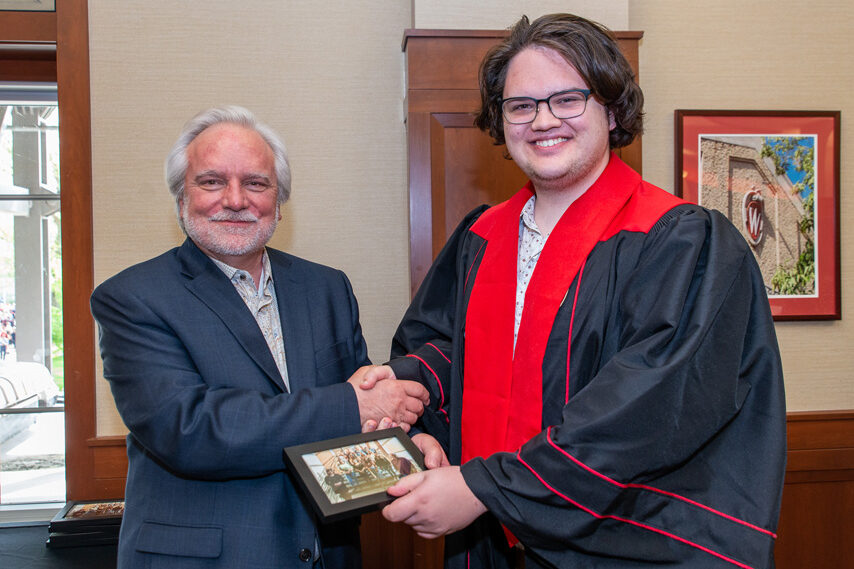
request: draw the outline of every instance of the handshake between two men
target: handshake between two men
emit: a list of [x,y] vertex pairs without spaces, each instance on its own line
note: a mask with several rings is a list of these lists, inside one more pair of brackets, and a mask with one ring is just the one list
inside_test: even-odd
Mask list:
[[[421,537],[433,538],[464,528],[487,510],[485,506],[478,500],[465,483],[458,466],[451,466],[444,450],[435,438],[425,433],[416,433],[411,438],[424,456],[424,462],[429,471],[410,474],[386,491],[398,499],[383,509],[383,516],[390,521],[408,523]],[[399,426],[408,432],[429,403],[429,393],[419,382],[397,379],[390,366],[362,366],[348,380],[354,387],[358,401],[363,432]]]
[[418,382],[397,379],[391,367],[370,365],[361,367],[347,380],[354,388],[358,402],[362,431],[368,432],[381,428],[388,428],[399,425],[406,433],[422,414],[425,406],[429,404],[429,394],[425,387]]
[[[397,379],[392,368],[386,365],[378,366],[362,366],[347,380],[354,388],[358,401],[362,431],[366,432],[399,426],[407,433],[422,414],[429,401],[429,394],[425,387],[416,381]],[[425,433],[412,434],[412,440],[423,454],[427,468],[431,469],[450,465],[446,454],[436,439]]]

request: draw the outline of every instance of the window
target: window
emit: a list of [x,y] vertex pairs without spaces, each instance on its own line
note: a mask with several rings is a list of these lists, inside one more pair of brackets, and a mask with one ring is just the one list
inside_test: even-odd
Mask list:
[[64,362],[62,314],[62,257],[59,167],[59,131],[55,84],[19,84],[0,85],[0,505],[65,501]]

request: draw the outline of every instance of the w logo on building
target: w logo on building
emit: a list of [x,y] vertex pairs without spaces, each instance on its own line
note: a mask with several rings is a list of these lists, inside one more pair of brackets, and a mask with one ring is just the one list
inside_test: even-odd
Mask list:
[[744,228],[747,234],[748,240],[754,246],[759,244],[763,237],[764,199],[759,191],[753,190],[745,194],[742,211],[744,224]]

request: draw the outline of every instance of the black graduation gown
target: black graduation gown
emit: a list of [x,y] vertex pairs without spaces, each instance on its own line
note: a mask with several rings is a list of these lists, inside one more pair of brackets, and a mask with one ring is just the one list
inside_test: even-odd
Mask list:
[[[748,245],[724,215],[692,204],[677,205],[653,221],[640,223],[642,199],[661,190],[648,184],[612,155],[609,179],[628,186],[631,197],[618,216],[618,227],[595,244],[569,288],[552,326],[542,364],[542,431],[515,451],[474,458],[461,466],[465,482],[490,511],[469,528],[446,537],[447,567],[468,569],[512,566],[514,554],[500,530],[500,522],[524,543],[528,567],[625,568],[661,566],[685,568],[773,568],[773,549],[785,468],[785,406],[781,365],[773,324],[761,275]],[[418,425],[442,442],[452,463],[460,464],[464,345],[467,303],[488,242],[470,229],[486,208],[480,207],[464,218],[437,258],[394,335],[390,364],[399,378],[417,378],[431,391],[431,403]]]

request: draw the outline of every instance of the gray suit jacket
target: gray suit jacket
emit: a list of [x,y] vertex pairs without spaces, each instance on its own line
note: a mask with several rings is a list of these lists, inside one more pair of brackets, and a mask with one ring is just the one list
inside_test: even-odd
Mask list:
[[317,541],[326,569],[359,567],[357,527],[353,521],[326,527],[315,524],[308,506],[294,488],[282,461],[282,447],[360,432],[359,411],[353,388],[343,382],[360,366],[368,363],[355,297],[344,273],[268,248],[282,324],[291,392],[287,392],[257,323],[224,273],[188,239],[182,246],[122,272],[101,284],[92,295],[91,308],[98,323],[105,378],[109,381],[119,413],[130,431],[127,439],[129,463],[125,511],[119,543],[119,567],[311,568]]

